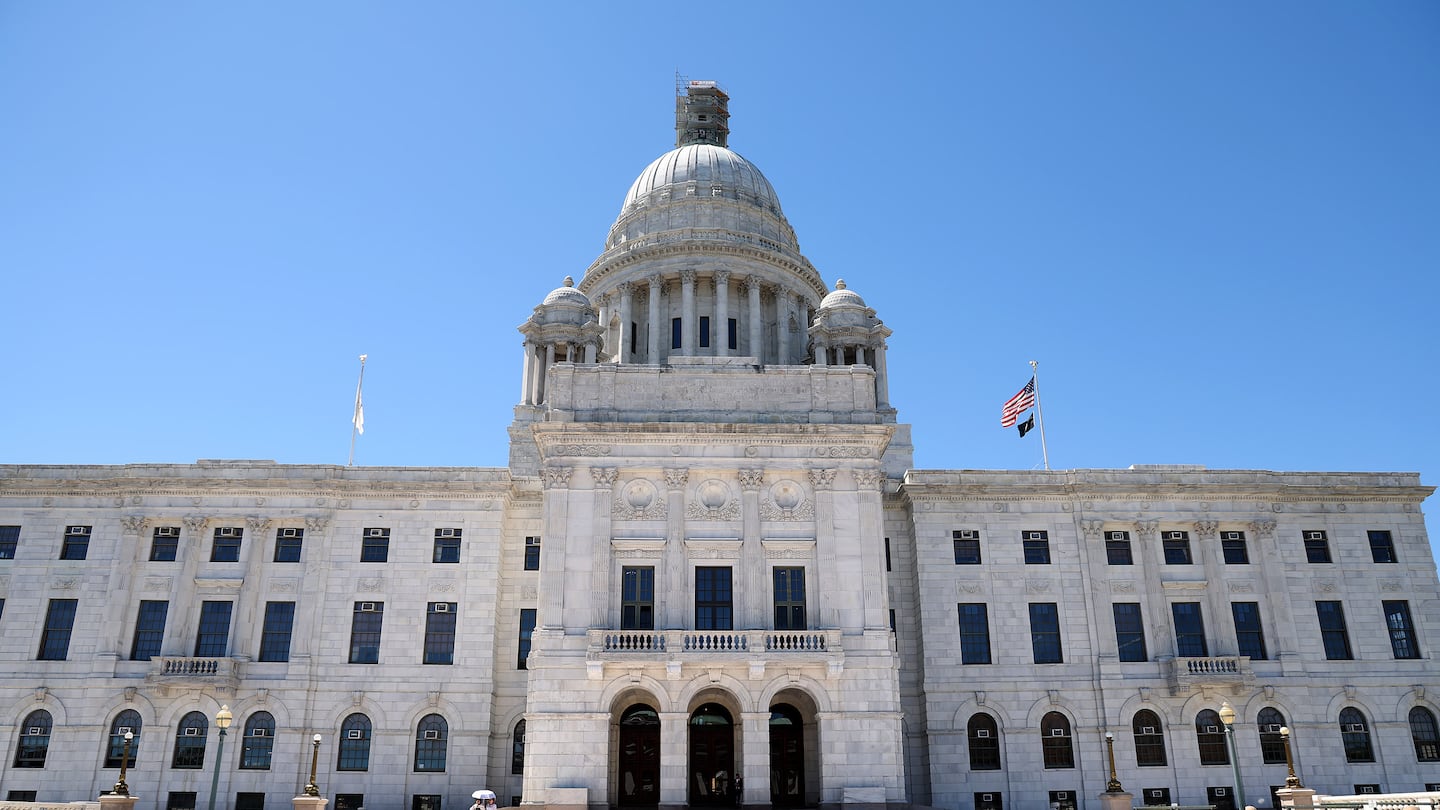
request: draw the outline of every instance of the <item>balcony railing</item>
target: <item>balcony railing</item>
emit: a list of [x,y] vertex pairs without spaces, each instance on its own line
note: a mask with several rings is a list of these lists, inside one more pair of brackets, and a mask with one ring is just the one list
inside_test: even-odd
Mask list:
[[1248,656],[1212,656],[1208,657],[1178,657],[1172,660],[1169,678],[1172,692],[1176,694],[1185,693],[1196,687],[1244,687],[1254,680]]
[[724,659],[729,657],[758,656],[788,660],[827,660],[842,655],[839,630],[789,631],[757,630],[722,631],[670,630],[647,631],[627,630],[591,630],[589,634],[589,656],[591,660],[616,661],[641,659],[656,660],[695,660],[707,658]]
[[240,673],[237,662],[232,658],[156,656],[151,659],[151,667],[146,677],[147,681],[159,684],[179,686],[205,686],[232,687],[238,683]]

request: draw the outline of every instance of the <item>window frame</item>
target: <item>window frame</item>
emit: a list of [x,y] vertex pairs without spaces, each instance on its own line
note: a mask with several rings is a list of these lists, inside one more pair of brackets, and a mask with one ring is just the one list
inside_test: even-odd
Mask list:
[[1302,537],[1307,563],[1314,564],[1330,564],[1334,562],[1330,550],[1327,530],[1302,530]]
[[156,562],[177,562],[179,544],[181,537],[181,528],[177,526],[154,526],[152,538],[149,561]]
[[[282,527],[276,529],[275,546],[272,561],[276,563],[301,563],[303,553],[304,528]],[[287,531],[293,532],[293,536],[284,536]]]
[[729,566],[695,566],[694,571],[694,629],[698,631],[732,631],[734,619],[733,610],[733,568]]
[[148,661],[162,654],[164,634],[168,616],[169,600],[141,600],[137,608],[135,628],[132,637],[132,646],[128,660],[137,661]]
[[[354,601],[352,612],[352,624],[349,643],[349,653],[347,664],[378,664],[380,648],[383,636],[384,612],[385,603],[381,601]],[[367,604],[370,608],[364,609]]]
[[[417,723],[412,769],[416,773],[444,773],[447,769],[448,739],[448,722],[439,713],[429,713]],[[436,732],[435,737],[426,732]]]
[[1408,600],[1382,600],[1382,610],[1393,655],[1396,660],[1419,660],[1422,656],[1418,643],[1418,638],[1409,605]]
[[209,719],[203,712],[191,711],[184,715],[177,724],[170,765],[171,769],[192,770],[203,770],[208,737]]
[[808,615],[806,595],[806,572],[803,566],[772,566],[772,586],[774,631],[804,631],[808,629]]
[[969,763],[971,771],[1003,770],[1002,749],[998,724],[994,717],[986,712],[977,712],[971,716],[967,722],[967,742]]
[[1230,759],[1224,726],[1217,712],[1212,709],[1203,709],[1196,714],[1195,723],[1199,761],[1201,766],[1230,765]]
[[1157,713],[1148,709],[1140,709],[1132,718],[1132,735],[1137,767],[1168,767],[1168,754],[1165,743],[1164,730],[1161,719]]
[[542,539],[540,536],[526,536],[524,549],[523,570],[530,571],[538,571],[540,568],[540,554]]
[[257,662],[268,663],[283,663],[289,661],[291,643],[293,639],[294,612],[297,604],[293,601],[267,601],[264,614]]
[[369,771],[369,766],[373,726],[368,716],[362,713],[351,713],[342,723],[337,746],[336,763],[336,771],[359,772]]
[[201,606],[201,613],[197,623],[194,651],[194,658],[223,658],[229,656],[229,632],[233,617],[234,602],[227,600],[203,600]]
[[[268,771],[272,767],[275,732],[275,721],[273,715],[265,711],[257,711],[249,716],[243,725],[240,757],[238,766],[239,770],[259,770]],[[256,730],[264,732],[257,735]]]
[[1104,532],[1107,564],[1113,566],[1134,566],[1133,549],[1128,531],[1115,530]]
[[1286,718],[1280,710],[1267,706],[1258,710],[1256,723],[1263,764],[1286,764],[1284,739],[1278,729],[1286,726]]
[[59,560],[82,561],[87,559],[89,546],[94,526],[86,525],[67,525],[62,539]]
[[[1231,613],[1237,640],[1237,651],[1239,655],[1247,656],[1252,660],[1268,660],[1268,649],[1266,645],[1262,619],[1258,602],[1235,601],[1231,603]],[[1242,612],[1248,612],[1249,616],[1242,620]]]
[[[240,555],[244,532],[244,527],[224,526],[218,526],[213,529],[210,562],[229,563],[240,563]],[[223,537],[221,532],[227,532]]]
[[1186,601],[1176,601],[1171,603],[1172,622],[1175,635],[1176,655],[1183,658],[1209,658],[1208,644],[1202,606],[1200,602]]
[[1417,762],[1440,762],[1440,727],[1434,713],[1424,706],[1415,706],[1406,714]]
[[[1244,531],[1221,531],[1221,546],[1223,563],[1227,565],[1249,565],[1248,544]],[[1226,537],[1233,534],[1239,537]]]
[[[1342,736],[1342,744],[1347,764],[1376,762],[1373,743],[1368,719],[1361,710],[1352,706],[1348,706],[1340,710],[1338,718]],[[1353,730],[1356,725],[1362,727],[1358,730]]]
[[[1048,530],[1022,530],[1022,553],[1024,565],[1047,565],[1052,563],[1052,558],[1048,534]],[[1038,535],[1038,537],[1031,537],[1031,535]]]
[[72,635],[74,622],[78,611],[78,599],[49,599],[36,661],[65,661],[68,657],[68,648]]
[[[108,769],[121,767],[123,757],[126,768],[134,768],[143,724],[143,720],[137,710],[125,709],[118,713],[112,720],[110,724],[103,767]],[[128,753],[125,750],[124,732],[119,731],[123,728],[129,730],[132,735]]]
[[422,650],[422,665],[453,665],[456,636],[458,603],[452,602],[427,602],[425,632]]
[[[1041,721],[1042,749],[1042,759],[1044,770],[1075,769],[1075,762],[1072,727],[1067,717],[1060,712],[1052,711],[1044,715]],[[1054,734],[1057,729],[1062,734]]]
[[[1112,602],[1112,613],[1116,636],[1118,661],[1126,663],[1148,662],[1148,651],[1144,629],[1144,618],[1141,604],[1137,602]],[[1138,644],[1138,658],[1135,650]],[[1128,614],[1122,618],[1122,612]]]
[[1326,660],[1354,660],[1353,650],[1348,637],[1348,630],[1342,600],[1316,600],[1315,605]]
[[1170,530],[1161,532],[1162,542],[1163,564],[1168,565],[1193,565],[1194,561],[1188,532],[1180,530]]
[[[359,561],[363,563],[387,563],[391,534],[390,527],[366,527],[362,531]],[[377,535],[371,534],[377,531],[382,533]]]
[[[432,562],[436,564],[459,564],[461,560],[462,528],[435,528]],[[442,532],[453,532],[442,536]]]
[[[28,713],[20,726],[13,767],[19,769],[40,769],[45,767],[53,728],[53,717],[47,709],[38,709]],[[35,734],[29,733],[37,730],[41,733]]]
[[963,529],[952,531],[952,540],[954,559],[954,565],[982,565],[982,551],[980,541],[980,532],[976,530]]
[[1396,554],[1392,532],[1385,530],[1367,530],[1367,539],[1371,552],[1373,564],[1398,564],[1398,558]]
[[0,560],[13,560],[16,556],[21,529],[21,525],[0,525]]
[[625,630],[648,631],[654,629],[655,607],[654,566],[621,566],[620,629]]
[[517,670],[528,670],[527,660],[533,641],[533,634],[537,620],[537,610],[533,608],[522,608],[520,612],[517,645]]
[[1029,603],[1028,608],[1033,660],[1034,665],[1064,663],[1058,603]]
[[957,607],[960,642],[961,664],[966,665],[985,665],[993,663],[988,620],[988,603],[958,603]]

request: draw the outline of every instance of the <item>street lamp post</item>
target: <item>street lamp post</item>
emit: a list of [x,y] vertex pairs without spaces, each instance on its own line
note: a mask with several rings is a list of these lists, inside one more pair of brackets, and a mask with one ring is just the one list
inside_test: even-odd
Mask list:
[[1244,790],[1238,767],[1238,756],[1235,744],[1233,726],[1237,714],[1228,701],[1223,701],[1219,712],[1219,716],[1224,726],[1232,773],[1233,783],[1238,803],[1237,807],[1242,809],[1246,806]]
[[316,777],[318,762],[318,753],[322,737],[317,733],[313,735],[312,746],[312,761],[309,781],[305,786],[303,790],[304,795],[314,797],[318,797],[320,794],[316,781]]
[[133,731],[126,731],[124,738],[119,776],[117,782],[112,789],[112,795],[129,796],[128,786],[126,782],[126,772],[130,749],[134,736]]
[[1303,786],[1295,771],[1291,749],[1290,736],[1290,730],[1287,726],[1280,729],[1286,759],[1287,769],[1286,788],[1292,789],[1297,788],[1302,788]]
[[1114,733],[1106,731],[1105,736],[1109,765],[1109,779],[1106,789],[1106,793],[1123,793],[1123,787],[1118,779],[1116,770],[1113,746],[1114,742]]
[[223,754],[223,746],[228,728],[231,724],[233,717],[227,705],[223,705],[214,717],[219,733],[215,766],[209,803],[209,810],[214,810],[218,785],[219,776]]

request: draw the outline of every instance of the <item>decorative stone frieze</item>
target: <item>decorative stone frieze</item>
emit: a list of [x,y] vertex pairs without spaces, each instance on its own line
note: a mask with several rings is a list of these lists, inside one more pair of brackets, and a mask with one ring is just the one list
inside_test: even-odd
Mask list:
[[312,533],[322,533],[326,531],[329,524],[329,520],[325,518],[305,518],[305,531]]
[[813,502],[805,496],[805,489],[798,483],[789,479],[783,479],[771,485],[768,491],[768,496],[762,500],[760,507],[761,517],[766,520],[783,521],[812,520],[814,516]]
[[645,479],[635,479],[625,484],[612,504],[612,516],[618,519],[631,520],[663,520],[668,516],[665,500],[659,497],[658,490],[655,484]]
[[609,456],[612,452],[611,446],[598,444],[560,444],[550,448],[548,455],[555,456],[569,456],[596,457]]

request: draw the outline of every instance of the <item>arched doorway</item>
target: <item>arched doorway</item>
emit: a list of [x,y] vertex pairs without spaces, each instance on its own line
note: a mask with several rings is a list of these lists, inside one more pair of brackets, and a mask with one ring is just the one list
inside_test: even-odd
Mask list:
[[734,732],[732,716],[726,708],[717,703],[705,703],[695,710],[689,721],[689,747],[690,755],[688,787],[690,805],[729,805],[734,803]]
[[788,704],[772,705],[769,724],[770,780],[770,803],[776,807],[803,807],[805,782],[804,775],[804,729],[800,711]]
[[623,806],[658,805],[660,789],[660,723],[657,712],[651,706],[639,704],[630,707],[623,713],[619,724],[618,789],[619,804]]

